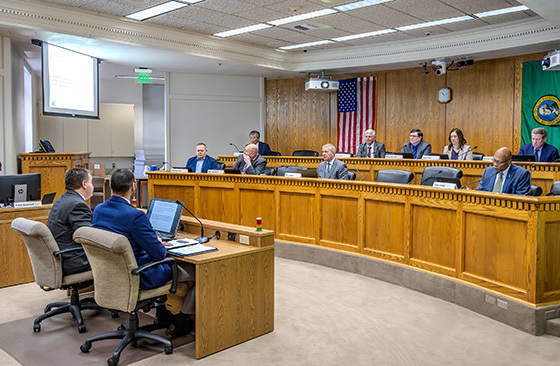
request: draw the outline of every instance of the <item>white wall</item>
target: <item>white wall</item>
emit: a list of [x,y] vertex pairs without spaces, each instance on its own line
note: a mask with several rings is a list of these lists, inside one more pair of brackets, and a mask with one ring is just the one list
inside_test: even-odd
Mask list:
[[231,155],[235,149],[228,143],[233,142],[242,149],[248,141],[248,133],[252,130],[260,130],[263,137],[265,113],[264,96],[264,79],[260,77],[202,75],[175,73],[169,73],[166,77],[167,125],[168,149],[166,153],[169,162],[174,166],[180,166],[185,164],[188,158],[195,155],[195,145],[199,142],[205,142],[208,146],[209,154],[216,158],[220,155]]

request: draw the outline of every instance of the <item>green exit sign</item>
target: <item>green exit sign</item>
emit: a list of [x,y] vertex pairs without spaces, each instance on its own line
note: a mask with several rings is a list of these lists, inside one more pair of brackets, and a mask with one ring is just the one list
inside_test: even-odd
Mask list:
[[138,83],[149,83],[149,78],[150,74],[138,74]]

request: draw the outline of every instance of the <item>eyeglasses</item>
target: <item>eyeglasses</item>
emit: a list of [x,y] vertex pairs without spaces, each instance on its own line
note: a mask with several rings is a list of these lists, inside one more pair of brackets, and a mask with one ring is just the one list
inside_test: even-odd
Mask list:
[[411,135],[408,136],[411,138],[417,138],[420,136],[416,135],[411,134]]
[[502,161],[503,160],[497,160],[493,158],[492,161],[494,163],[500,165],[508,162],[509,160],[510,162],[510,159]]

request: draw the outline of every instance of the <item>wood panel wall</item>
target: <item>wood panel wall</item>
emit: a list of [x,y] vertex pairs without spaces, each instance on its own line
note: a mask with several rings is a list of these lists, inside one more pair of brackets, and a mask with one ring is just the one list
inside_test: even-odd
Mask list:
[[[459,71],[449,71],[439,78],[433,71],[426,75],[419,75],[424,70],[420,68],[353,74],[333,75],[337,80],[360,76],[377,76],[377,115],[376,128],[378,141],[384,142],[388,151],[395,151],[408,141],[409,130],[419,128],[424,132],[425,141],[431,143],[434,152],[442,152],[444,145],[448,144],[448,132],[456,126],[463,131],[469,145],[478,147],[477,151],[491,156],[500,147],[508,145],[515,153],[519,150],[521,66],[522,62],[542,60],[543,53],[489,60],[475,61],[474,65]],[[336,144],[336,93],[314,92],[305,92],[305,77],[284,79],[266,79],[266,140],[272,149],[290,156],[293,150],[306,149],[320,151],[323,144],[330,142]],[[448,86],[452,91],[452,101],[447,104],[440,104],[437,100],[437,90]]]

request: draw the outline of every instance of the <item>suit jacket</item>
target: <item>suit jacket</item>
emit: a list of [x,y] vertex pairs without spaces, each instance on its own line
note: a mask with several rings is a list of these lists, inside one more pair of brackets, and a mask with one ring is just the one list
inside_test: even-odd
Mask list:
[[[81,227],[86,226],[88,227],[92,225],[92,211],[82,196],[78,193],[72,190],[67,190],[66,193],[59,197],[54,203],[48,217],[47,225],[58,245],[61,250],[72,248],[82,248],[81,244],[77,243],[73,240],[73,235],[74,231]],[[85,253],[83,250],[62,254],[62,269],[64,275],[82,272],[90,270],[90,266]]]
[[337,179],[341,179],[348,180],[348,172],[347,165],[336,158],[331,161],[332,165],[330,170],[330,174],[327,174],[326,170],[326,166],[327,162],[324,161],[318,165],[317,170],[317,174],[318,178]]
[[[468,145],[464,145],[462,149],[459,151],[457,160],[473,160],[473,155],[471,147]],[[450,160],[451,158],[452,149],[449,149],[449,145],[446,145],[443,150],[443,154],[447,154],[449,157]]]
[[[502,193],[524,195],[530,190],[531,184],[531,177],[529,171],[514,164],[511,164],[502,189]],[[494,183],[498,176],[493,167],[489,167],[484,170],[481,181],[476,189],[477,190],[491,192],[494,186]]]
[[[154,260],[161,260],[166,257],[167,250],[159,240],[148,218],[144,212],[133,207],[126,199],[113,195],[110,199],[99,205],[95,209],[93,215],[93,226],[97,228],[117,233],[126,236],[130,242],[139,267],[140,266]],[[146,269],[140,273],[140,289],[150,289],[162,286],[172,279],[172,274],[171,269],[166,263]]]
[[[420,159],[422,158],[424,154],[430,154],[431,152],[431,144],[421,141],[418,146],[417,152],[416,159]],[[410,142],[406,142],[403,146],[401,150],[402,153],[413,153],[413,146]]]
[[[372,154],[372,158],[385,158],[386,152],[385,146],[383,143],[376,141],[373,142]],[[366,143],[364,143],[359,145],[356,157],[367,157],[368,149],[368,147]]]
[[[559,153],[557,148],[547,143],[545,143],[542,148],[540,154],[539,162],[551,162],[556,161],[559,157]],[[531,143],[521,146],[519,153],[516,155],[534,155],[534,148]]]
[[[201,169],[202,173],[207,173],[209,169],[217,169],[217,162],[215,159],[208,155],[206,155]],[[190,158],[187,162],[186,167],[191,169],[193,171],[191,172],[196,172],[196,167],[197,159],[199,159],[195,156]]]
[[259,155],[263,156],[270,156],[272,152],[268,144],[264,142],[259,141],[258,143]]
[[[251,175],[257,175],[264,174],[267,162],[262,156],[258,155],[251,162],[251,166],[247,168],[246,174]],[[243,172],[245,165],[244,155],[242,154],[238,156],[237,161],[233,167],[233,169],[238,169]]]

